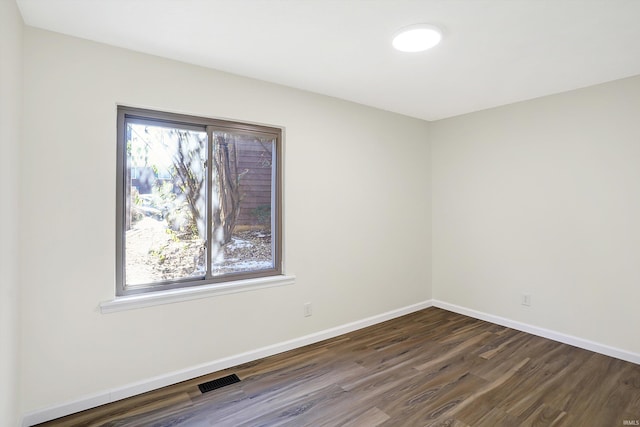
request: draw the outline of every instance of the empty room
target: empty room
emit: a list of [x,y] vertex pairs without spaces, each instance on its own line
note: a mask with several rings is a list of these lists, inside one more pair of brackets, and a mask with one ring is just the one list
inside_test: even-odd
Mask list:
[[601,427],[640,424],[640,0],[0,0],[0,228],[0,426],[527,426],[540,425]]

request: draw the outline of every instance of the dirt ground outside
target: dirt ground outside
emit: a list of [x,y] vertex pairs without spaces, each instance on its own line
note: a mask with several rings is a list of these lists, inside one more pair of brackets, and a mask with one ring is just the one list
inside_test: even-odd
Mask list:
[[[126,248],[126,285],[144,284],[181,278],[202,277],[205,272],[204,240],[180,236],[168,229],[166,221],[150,217],[145,217],[135,223],[125,234]],[[266,230],[247,230],[233,233],[231,241],[214,252],[212,269],[213,275],[221,275],[226,273],[273,268],[272,258],[271,233]]]

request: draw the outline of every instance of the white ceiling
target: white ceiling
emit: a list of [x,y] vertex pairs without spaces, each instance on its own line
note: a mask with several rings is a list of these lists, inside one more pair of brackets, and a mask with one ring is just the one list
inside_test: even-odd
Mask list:
[[[640,0],[17,0],[26,24],[75,36],[336,97],[427,120],[444,118],[640,74]],[[391,48],[391,37],[399,28],[416,23],[434,23],[444,30],[444,41],[431,51],[409,54],[397,52]]]

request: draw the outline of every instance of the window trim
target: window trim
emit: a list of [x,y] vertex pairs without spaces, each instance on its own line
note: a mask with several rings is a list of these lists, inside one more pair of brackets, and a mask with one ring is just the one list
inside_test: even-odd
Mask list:
[[[139,295],[154,295],[172,291],[193,288],[224,289],[242,286],[259,279],[272,277],[275,281],[287,277],[283,275],[282,208],[283,188],[282,175],[283,143],[284,129],[278,127],[197,116],[151,110],[117,105],[117,119],[116,234],[116,300]],[[126,137],[125,126],[128,119],[141,122],[158,123],[205,131],[209,137],[207,161],[210,162],[213,144],[211,136],[216,130],[221,130],[269,136],[274,138],[275,165],[272,164],[272,205],[275,210],[272,220],[271,234],[273,253],[273,268],[248,272],[230,273],[215,277],[184,278],[133,286],[126,286],[125,237],[125,217],[127,213],[126,198],[128,184],[126,174]],[[207,221],[211,220],[211,205],[210,201],[211,183],[207,182]],[[207,248],[210,255],[210,239],[207,237]],[[207,181],[213,172],[207,172]],[[211,259],[205,259],[207,264],[211,263]],[[210,272],[210,264],[205,271]]]
[[280,275],[278,276],[268,276],[260,278],[249,279],[223,283],[205,284],[198,286],[194,286],[151,292],[141,293],[123,296],[117,296],[110,300],[99,303],[100,313],[105,314],[149,307],[217,296],[249,291],[254,291],[267,288],[292,285],[295,284],[296,277],[293,275]]

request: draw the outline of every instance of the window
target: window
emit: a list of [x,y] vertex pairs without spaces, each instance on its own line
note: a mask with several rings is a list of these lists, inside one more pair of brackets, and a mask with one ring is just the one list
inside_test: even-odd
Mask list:
[[281,264],[281,145],[282,131],[278,128],[136,109],[118,107],[117,271],[117,295],[124,295],[283,274]]

